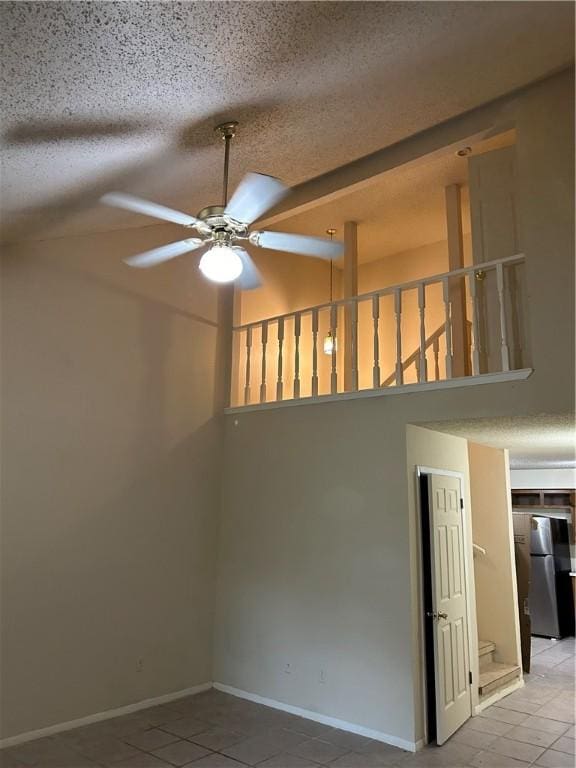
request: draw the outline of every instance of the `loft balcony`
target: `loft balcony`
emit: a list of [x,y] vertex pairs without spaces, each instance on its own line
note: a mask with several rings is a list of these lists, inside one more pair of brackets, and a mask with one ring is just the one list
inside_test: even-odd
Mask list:
[[230,411],[312,403],[329,400],[379,396],[527,378],[531,374],[526,337],[526,306],[524,284],[524,254],[482,263],[384,288],[371,292],[236,326],[234,336]]

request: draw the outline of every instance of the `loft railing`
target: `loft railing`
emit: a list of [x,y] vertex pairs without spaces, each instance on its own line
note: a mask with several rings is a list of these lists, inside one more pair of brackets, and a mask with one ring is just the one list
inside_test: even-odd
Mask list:
[[[234,359],[231,405],[238,406],[351,392],[443,380],[522,368],[525,363],[522,295],[524,255],[518,255],[472,266],[234,327]],[[414,350],[407,358],[403,356],[403,348]],[[393,372],[382,380],[381,370]],[[324,343],[327,338],[336,342],[325,347]]]
[[[445,335],[447,326],[444,322],[426,339],[425,346],[426,354],[430,348],[432,348],[434,373],[433,380],[437,381],[441,380],[440,363],[440,352],[441,340]],[[403,361],[402,366],[403,378],[413,364],[417,380],[420,380],[420,366],[421,360],[420,349],[418,346],[414,352]],[[387,387],[393,385],[396,380],[396,372],[394,371],[382,382],[381,387]],[[466,337],[468,346],[470,343],[470,333],[471,323],[466,320],[466,329],[467,333]],[[428,354],[426,356],[428,360]]]

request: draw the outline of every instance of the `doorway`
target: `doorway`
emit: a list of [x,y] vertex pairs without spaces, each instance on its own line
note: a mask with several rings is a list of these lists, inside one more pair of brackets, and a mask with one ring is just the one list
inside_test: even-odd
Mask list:
[[466,567],[466,537],[462,489],[463,477],[457,473],[439,470],[418,469],[422,551],[422,575],[426,679],[427,729],[428,741],[441,745],[472,716],[472,677],[470,660],[469,601]]

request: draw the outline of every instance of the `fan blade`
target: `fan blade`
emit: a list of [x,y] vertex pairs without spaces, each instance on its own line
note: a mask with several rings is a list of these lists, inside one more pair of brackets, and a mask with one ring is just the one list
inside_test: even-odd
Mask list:
[[143,268],[150,267],[191,251],[195,250],[203,245],[204,241],[198,238],[188,238],[188,239],[171,243],[125,259],[124,260],[129,266]]
[[289,192],[288,188],[278,179],[271,176],[255,173],[249,173],[242,180],[225,209],[225,215],[241,223],[249,224],[259,218],[262,214],[273,206]]
[[244,249],[235,245],[233,248],[240,258],[243,266],[243,270],[236,282],[242,290],[252,290],[262,286],[262,280],[260,274],[249,253]]
[[337,259],[343,254],[344,248],[343,243],[324,238],[288,233],[267,231],[253,234],[258,234],[252,241],[257,245],[264,248],[306,255],[327,260]]
[[192,216],[140,198],[127,194],[119,192],[113,192],[104,195],[101,199],[102,203],[150,216],[184,225],[194,225],[200,221]]

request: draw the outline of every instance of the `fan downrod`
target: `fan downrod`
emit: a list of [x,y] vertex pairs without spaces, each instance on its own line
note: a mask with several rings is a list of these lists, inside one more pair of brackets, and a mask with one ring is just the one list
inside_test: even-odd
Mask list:
[[230,142],[235,137],[238,121],[231,120],[217,125],[214,130],[225,142],[224,174],[223,183],[223,205],[213,205],[205,207],[197,214],[197,218],[204,222],[213,230],[229,229],[228,221],[223,216],[227,199],[229,155]]

